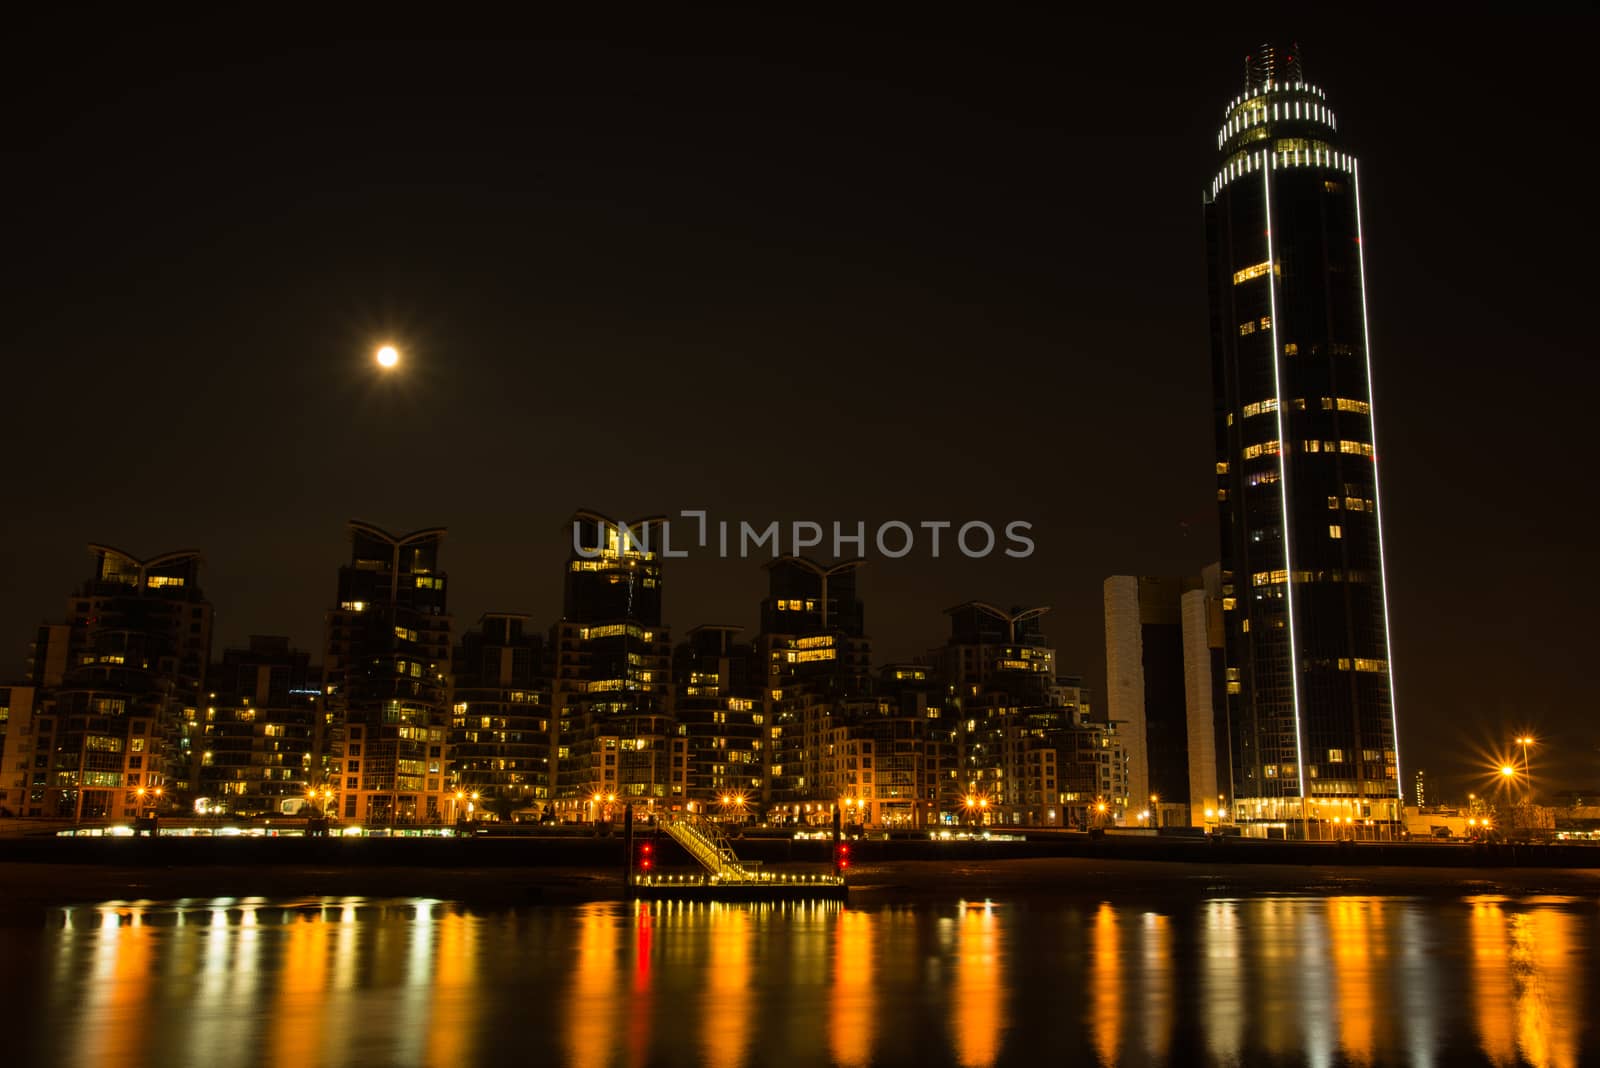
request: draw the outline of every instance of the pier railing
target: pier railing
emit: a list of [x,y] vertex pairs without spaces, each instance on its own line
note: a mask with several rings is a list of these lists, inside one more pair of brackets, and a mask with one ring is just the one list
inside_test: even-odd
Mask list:
[[676,814],[662,822],[662,827],[669,836],[689,853],[692,858],[720,881],[757,881],[760,875],[752,870],[756,865],[740,861],[719,824],[697,814]]

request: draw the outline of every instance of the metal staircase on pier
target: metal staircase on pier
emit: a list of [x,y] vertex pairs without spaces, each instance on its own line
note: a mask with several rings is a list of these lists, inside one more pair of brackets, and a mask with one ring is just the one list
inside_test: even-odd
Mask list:
[[720,825],[698,814],[676,814],[660,821],[661,828],[713,877],[719,882],[761,881],[762,875],[752,869],[758,867],[758,862],[741,861],[734,852]]

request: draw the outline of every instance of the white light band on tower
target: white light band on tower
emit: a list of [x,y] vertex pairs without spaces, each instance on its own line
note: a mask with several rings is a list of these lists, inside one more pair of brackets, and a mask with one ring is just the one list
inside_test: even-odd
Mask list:
[[1404,793],[1399,754],[1399,741],[1394,678],[1394,666],[1389,628],[1389,615],[1387,601],[1387,581],[1382,519],[1380,453],[1377,447],[1377,426],[1365,290],[1364,241],[1361,216],[1358,162],[1352,159],[1353,191],[1356,199],[1358,270],[1362,309],[1363,343],[1367,377],[1367,398],[1369,406],[1369,429],[1372,436],[1374,455],[1373,463],[1375,519],[1378,530],[1381,596],[1385,633],[1385,653],[1388,669],[1385,675],[1390,696],[1392,741],[1395,757],[1395,783],[1403,814]]
[[1278,455],[1280,472],[1279,490],[1282,515],[1286,602],[1295,733],[1296,767],[1302,820],[1306,818],[1308,801],[1305,789],[1305,770],[1302,751],[1298,678],[1298,653],[1295,635],[1294,588],[1289,509],[1289,486],[1287,476],[1287,459],[1290,443],[1285,433],[1283,415],[1285,408],[1279,368],[1280,348],[1278,340],[1276,302],[1277,273],[1274,250],[1272,206],[1270,188],[1272,169],[1268,168],[1262,172],[1265,197],[1269,301],[1270,305],[1272,356],[1275,392],[1277,399],[1276,417],[1279,445]]

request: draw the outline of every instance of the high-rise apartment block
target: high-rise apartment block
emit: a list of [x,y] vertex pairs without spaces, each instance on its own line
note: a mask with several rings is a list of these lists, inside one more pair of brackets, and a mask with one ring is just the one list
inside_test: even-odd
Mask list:
[[435,527],[397,536],[365,522],[350,522],[351,562],[339,568],[337,598],[327,614],[327,640],[324,673],[325,700],[343,734],[330,742],[341,752],[343,767],[336,786],[343,818],[383,824],[425,824],[442,822],[448,813],[447,733],[450,723],[451,618],[447,610],[447,576],[440,568],[440,551],[446,530]]

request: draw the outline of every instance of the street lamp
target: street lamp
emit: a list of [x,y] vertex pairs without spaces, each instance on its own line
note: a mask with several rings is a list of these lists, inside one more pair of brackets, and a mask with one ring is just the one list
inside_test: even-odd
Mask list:
[[719,799],[722,814],[725,821],[729,819],[730,811],[739,822],[743,821],[746,799],[743,794],[722,794]]
[[[157,812],[164,790],[160,785],[149,789],[142,786],[137,788],[135,792],[138,799],[137,808],[141,819],[147,818],[151,821],[150,832],[152,837],[156,835],[155,823]],[[145,806],[148,800],[148,814]]]
[[1536,740],[1530,735],[1521,735],[1515,741],[1522,749],[1525,792],[1530,802],[1532,798],[1531,781],[1531,767],[1529,763],[1528,749]]
[[149,790],[141,786],[135,791],[139,801],[139,810],[141,816],[145,815],[145,800],[149,798],[149,815],[154,815],[164,791],[162,787],[158,786]]

